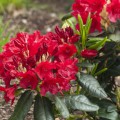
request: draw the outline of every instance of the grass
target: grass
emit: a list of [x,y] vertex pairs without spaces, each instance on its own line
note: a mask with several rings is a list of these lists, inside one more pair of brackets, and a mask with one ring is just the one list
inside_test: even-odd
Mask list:
[[10,5],[16,9],[21,9],[19,8],[25,7],[30,0],[0,0],[0,13],[1,13],[5,12]]
[[9,43],[10,36],[10,32],[7,32],[7,29],[9,25],[9,22],[8,22],[5,24],[3,24],[3,20],[4,19],[0,18],[0,52],[2,52],[2,46],[4,46],[8,41]]
[[5,44],[9,42],[11,37],[16,36],[17,33],[20,32],[25,32],[26,30],[25,26],[24,28],[16,28],[16,29],[13,33],[13,31],[9,29],[12,21],[10,20],[9,20],[5,22],[4,23],[3,17],[0,17],[0,54],[2,52],[2,48]]

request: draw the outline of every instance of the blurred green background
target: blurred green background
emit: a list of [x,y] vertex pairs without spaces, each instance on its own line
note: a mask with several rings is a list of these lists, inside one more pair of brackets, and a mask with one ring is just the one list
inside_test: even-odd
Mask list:
[[19,9],[23,7],[27,7],[26,6],[28,2],[28,0],[0,0],[0,13],[2,13],[9,9],[11,6],[11,9]]

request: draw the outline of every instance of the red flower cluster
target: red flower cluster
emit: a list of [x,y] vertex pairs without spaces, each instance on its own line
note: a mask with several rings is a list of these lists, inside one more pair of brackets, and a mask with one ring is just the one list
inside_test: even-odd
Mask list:
[[90,13],[91,15],[92,21],[91,32],[94,32],[96,30],[101,31],[101,25],[100,23],[101,19],[100,14],[102,11],[103,7],[106,3],[106,0],[75,0],[75,2],[72,7],[73,10],[72,15],[76,17],[77,19],[78,17],[78,13],[82,18],[85,25],[87,18]]
[[3,47],[3,51],[0,55],[0,77],[5,83],[5,88],[1,87],[0,86],[0,90],[5,92],[5,97],[6,101],[13,100],[15,96],[14,96],[16,89],[20,88],[36,90],[39,86],[41,95],[45,96],[46,92],[51,92],[52,94],[56,94],[59,92],[65,91],[69,90],[70,86],[70,82],[71,80],[75,80],[75,75],[78,70],[77,65],[76,67],[77,62],[77,58],[72,57],[77,51],[75,46],[74,43],[78,41],[78,36],[73,34],[73,30],[69,27],[65,29],[59,29],[57,26],[55,30],[56,32],[57,33],[50,32],[45,35],[41,35],[39,31],[35,31],[33,34],[23,33],[18,33],[15,38],[12,38],[9,43],[8,43]]
[[98,54],[97,50],[93,50],[85,49],[81,51],[81,56],[85,58],[90,59],[96,57]]
[[111,0],[111,1],[107,6],[107,8],[108,16],[111,22],[116,22],[116,20],[120,19],[120,0]]

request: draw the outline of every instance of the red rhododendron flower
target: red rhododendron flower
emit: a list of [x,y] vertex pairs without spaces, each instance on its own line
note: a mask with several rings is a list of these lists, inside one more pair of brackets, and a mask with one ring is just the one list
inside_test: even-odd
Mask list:
[[75,80],[75,78],[74,74],[78,71],[78,67],[76,66],[78,61],[76,60],[78,59],[69,59],[64,62],[61,62],[57,63],[58,73],[59,76],[65,79],[69,80],[73,79],[71,80]]
[[53,70],[57,68],[56,67],[55,63],[50,62],[46,61],[44,62],[39,63],[35,70],[37,74],[41,80],[44,80],[46,76],[51,76],[52,78],[53,74]]
[[62,39],[60,40],[63,44],[63,42],[70,43],[72,43],[73,44],[79,40],[79,36],[78,35],[74,35],[74,33],[72,29],[70,28],[72,27],[68,27],[64,29],[61,29],[57,26],[55,29],[55,31],[59,37],[60,38]]
[[97,50],[93,50],[85,49],[81,51],[81,56],[88,59],[96,57],[98,54]]
[[20,81],[20,85],[22,88],[26,88],[25,89],[30,87],[31,89],[35,89],[37,87],[38,83],[37,75],[32,71],[28,71],[21,76],[23,77]]
[[[52,79],[50,79],[49,77],[49,80],[44,80],[41,85],[40,88],[40,92],[42,96],[46,96],[45,95],[48,91],[53,94],[55,94],[59,91],[58,87],[56,83],[57,83],[59,82],[55,79],[50,78]],[[59,81],[60,81],[60,80],[59,79]]]
[[101,21],[100,13],[102,12],[103,7],[106,3],[106,1],[104,0],[98,0],[100,1],[96,0],[75,0],[75,2],[72,6],[73,11],[72,13],[73,17],[74,15],[77,19],[79,14],[82,18],[85,25],[87,18],[90,12],[92,20],[92,23],[91,28],[91,32],[94,32],[96,30],[101,31],[100,21]]
[[[45,96],[43,95],[47,94],[45,93],[49,91],[50,92],[53,94],[55,94],[59,92],[57,91],[61,92],[64,88],[65,91],[68,83],[69,85],[69,83],[68,81],[64,86],[62,85],[61,87],[61,83],[65,82],[67,81],[63,81],[63,79],[59,78],[54,78],[50,77],[50,79],[48,76],[48,78],[44,80],[40,86],[40,91],[41,95]],[[69,90],[68,88],[67,90]]]
[[92,32],[96,31],[94,30],[102,31],[101,25],[100,20],[101,22],[101,17],[97,15],[93,15],[92,18],[92,24],[90,30]]
[[71,88],[70,87],[69,81],[65,80],[62,79],[64,78],[58,78],[60,77],[56,78],[48,78],[44,80],[40,86],[40,92],[42,96],[46,96],[45,95],[48,91],[52,93],[53,94],[59,93],[58,92],[58,90],[61,94],[63,90],[67,91]]
[[111,1],[107,6],[107,8],[108,16],[111,22],[116,22],[116,20],[120,19],[120,0],[111,0]]
[[[65,29],[61,29],[57,27],[56,28],[56,33],[50,32],[45,35],[41,35],[39,31],[35,31],[33,34],[23,33],[18,33],[15,38],[12,38],[9,43],[8,43],[3,47],[3,51],[0,55],[0,77],[5,83],[5,91],[1,90],[5,92],[5,98],[7,101],[14,98],[12,92],[13,94],[17,88],[10,87],[13,86],[13,82],[15,85],[16,83],[19,88],[36,90],[37,87],[40,87],[40,91],[41,95],[45,95],[47,91],[53,93],[51,94],[56,94],[63,91],[69,90],[70,86],[70,81],[74,79],[75,79],[75,74],[76,74],[78,70],[76,65],[77,63],[77,58],[72,58],[74,57],[73,55],[77,52],[76,48],[74,44],[79,39],[77,35],[74,35],[73,30],[69,27]],[[8,91],[10,89],[12,93]]]
[[17,88],[17,85],[13,85],[12,87],[6,88],[0,86],[0,91],[6,92],[5,93],[4,98],[6,102],[9,102],[11,100],[13,101],[11,103],[12,105],[15,99],[15,92]]
[[85,0],[88,5],[89,5],[88,10],[90,12],[94,14],[98,14],[102,11],[103,7],[106,3],[106,0]]
[[59,45],[57,54],[56,55],[58,56],[60,60],[64,60],[69,58],[74,54],[78,51],[77,50],[75,46],[73,45],[65,44],[61,44],[63,45]]
[[11,100],[13,101],[11,103],[12,105],[15,99],[15,92],[17,88],[17,85],[14,85],[14,86],[7,88],[6,88],[5,92],[5,96],[4,97],[7,103],[8,102]]

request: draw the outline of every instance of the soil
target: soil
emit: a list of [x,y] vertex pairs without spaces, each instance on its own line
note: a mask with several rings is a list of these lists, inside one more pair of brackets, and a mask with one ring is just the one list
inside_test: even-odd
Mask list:
[[[12,36],[17,32],[23,31],[28,32],[32,32],[35,30],[40,30],[43,34],[50,31],[53,31],[55,26],[58,25],[60,25],[62,16],[66,14],[68,12],[71,5],[71,4],[70,0],[33,0],[32,6],[31,4],[28,8],[24,8],[17,10],[15,10],[13,6],[10,5],[7,9],[7,13],[6,10],[4,14],[3,15],[3,20],[5,25],[9,20],[9,26],[7,30],[7,32],[10,32]],[[1,102],[0,109],[0,120],[8,120],[14,110],[14,109],[16,102],[16,100],[12,106],[9,104],[8,103],[3,105],[3,95],[4,94],[0,93],[0,104]],[[33,117],[32,113],[33,111],[33,107],[31,107],[31,109],[28,114],[25,120],[34,120]],[[59,120],[58,118],[55,120]]]
[[[3,17],[4,18],[4,22],[6,22],[10,21],[10,24],[9,31],[13,31],[15,34],[16,30],[19,31],[33,32],[35,30],[39,30],[43,33],[50,32],[48,31],[53,31],[55,26],[58,25],[60,25],[61,21],[61,18],[68,12],[72,2],[69,2],[72,0],[33,0],[33,5],[28,5],[29,7],[27,9],[23,8],[24,9],[15,10],[13,9],[14,7],[10,5],[7,9],[8,10],[7,14],[6,11]],[[8,13],[9,11],[9,15]]]

